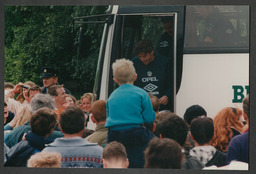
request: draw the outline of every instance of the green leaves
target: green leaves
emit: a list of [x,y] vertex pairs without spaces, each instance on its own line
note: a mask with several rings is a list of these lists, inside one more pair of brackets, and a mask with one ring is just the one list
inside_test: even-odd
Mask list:
[[104,14],[108,6],[99,6],[95,7],[91,6],[10,6],[5,6],[5,81],[11,82],[15,84],[19,82],[30,80],[42,86],[41,71],[42,66],[53,66],[59,73],[59,82],[62,84],[70,84],[75,83],[75,85],[65,86],[66,88],[70,89],[72,93],[79,97],[85,92],[91,92],[93,86],[100,42],[102,33],[102,28],[92,25],[87,26],[84,34],[86,38],[90,38],[85,43],[81,57],[77,58],[77,48],[75,44],[77,41],[77,33],[72,31],[72,27],[71,22],[73,17],[100,14]]

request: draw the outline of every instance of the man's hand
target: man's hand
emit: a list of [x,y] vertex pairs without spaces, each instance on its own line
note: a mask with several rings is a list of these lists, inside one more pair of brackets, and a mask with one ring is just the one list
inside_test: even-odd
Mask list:
[[168,97],[166,96],[164,96],[159,99],[160,104],[167,105],[168,101]]

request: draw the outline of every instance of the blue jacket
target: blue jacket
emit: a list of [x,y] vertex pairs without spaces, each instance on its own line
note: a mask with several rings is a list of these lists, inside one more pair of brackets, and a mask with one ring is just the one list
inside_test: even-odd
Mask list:
[[107,115],[105,127],[109,127],[122,126],[124,129],[124,125],[140,125],[146,123],[152,123],[155,119],[155,113],[152,106],[149,96],[144,90],[140,88],[130,84],[124,84],[120,86],[112,93],[107,101]]

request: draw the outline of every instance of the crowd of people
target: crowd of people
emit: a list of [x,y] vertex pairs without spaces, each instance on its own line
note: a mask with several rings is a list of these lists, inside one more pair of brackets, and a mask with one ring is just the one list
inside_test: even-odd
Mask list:
[[[184,112],[183,118],[168,110],[160,110],[160,103],[159,98],[132,84],[138,76],[131,60],[124,59],[118,59],[112,65],[114,81],[120,86],[109,96],[108,100],[95,100],[96,96],[91,93],[85,93],[78,101],[71,94],[67,94],[65,88],[56,81],[49,85],[50,78],[58,78],[51,68],[43,68],[49,76],[42,76],[48,79],[47,91],[44,95],[42,88],[32,82],[19,83],[15,86],[5,81],[4,130],[5,166],[40,167],[73,167],[96,168],[160,168],[183,169],[232,169],[231,164],[236,163],[236,167],[248,168],[248,142],[249,108],[249,95],[243,99],[243,109],[228,107],[222,109],[213,119],[207,116],[205,109],[199,105],[193,105]],[[96,126],[95,130],[89,130],[86,125],[90,118]]]
[[[58,84],[58,73],[52,68],[48,67],[42,68],[43,88],[32,82],[19,83],[15,85],[5,82],[4,87],[5,91],[4,112],[4,136],[5,166],[41,167],[90,168],[155,168],[188,169],[235,169],[234,164],[242,169],[248,169],[249,156],[248,149],[249,109],[249,94],[243,100],[243,109],[228,107],[224,108],[215,116],[209,117],[203,107],[197,104],[191,106],[185,111],[183,116],[173,113],[171,109],[172,89],[169,75],[169,63],[162,57],[154,54],[152,45],[145,39],[136,44],[135,53],[139,56],[131,61],[124,58],[116,60],[112,65],[113,80],[120,86],[111,93],[107,100],[96,100],[96,95],[91,93],[85,93],[80,99],[76,99],[69,90]],[[90,119],[95,126],[95,130],[88,129],[87,124]],[[147,84],[140,80],[145,78],[145,71],[151,81]],[[144,88],[149,85],[158,87],[149,92]],[[160,66],[162,71],[158,71]]]

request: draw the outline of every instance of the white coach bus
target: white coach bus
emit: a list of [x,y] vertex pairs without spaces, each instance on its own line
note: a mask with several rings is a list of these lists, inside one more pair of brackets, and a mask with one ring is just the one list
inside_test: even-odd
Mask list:
[[174,87],[172,100],[174,104],[170,109],[182,117],[186,109],[191,105],[198,104],[205,108],[209,117],[214,117],[223,107],[237,107],[242,108],[241,103],[244,96],[249,93],[249,6],[232,6],[228,5],[222,6],[115,6],[110,6],[105,15],[100,15],[74,18],[73,22],[81,26],[85,27],[91,23],[104,26],[98,59],[98,63],[95,80],[94,91],[97,95],[97,99],[107,99],[111,93],[117,86],[113,80],[111,64],[117,59],[122,58],[132,59],[134,56],[133,49],[137,41],[144,39],[149,39],[155,47],[161,35],[165,32],[163,26],[161,19],[165,17],[171,18],[173,28],[172,32],[173,46],[172,52],[170,60],[173,69],[172,74],[174,78],[173,83]]

